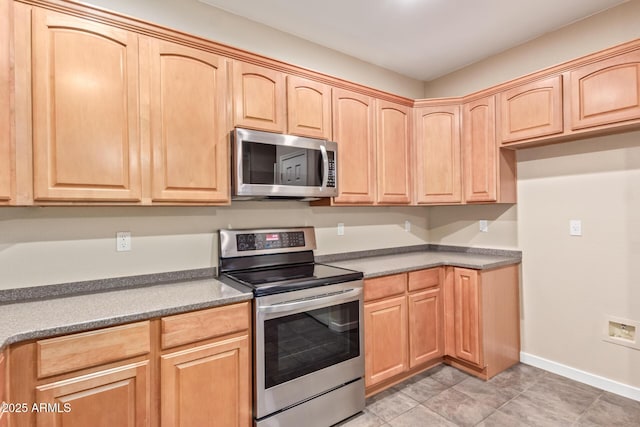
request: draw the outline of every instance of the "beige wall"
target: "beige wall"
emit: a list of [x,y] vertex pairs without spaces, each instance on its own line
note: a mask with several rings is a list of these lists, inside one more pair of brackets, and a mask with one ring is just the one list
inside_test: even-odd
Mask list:
[[[518,151],[518,242],[523,251],[522,278],[522,351],[627,384],[640,386],[640,351],[601,341],[607,315],[640,321],[640,288],[635,272],[640,256],[640,131],[540,148]],[[569,219],[582,219],[583,237],[569,236]]]
[[640,38],[640,0],[630,0],[629,2],[540,37],[529,42],[425,84],[424,98],[439,97],[463,96],[509,80],[625,42]]
[[131,16],[252,52],[375,88],[411,98],[419,98],[423,96],[424,87],[422,82],[370,64],[330,49],[213,7],[195,0],[87,0],[86,3]]
[[[428,242],[427,208],[347,208],[311,207],[304,202],[265,202],[234,202],[232,207],[211,208],[205,207],[160,207],[94,208],[88,207],[0,208],[0,289],[17,288],[121,276],[211,267],[216,265],[218,256],[216,230],[227,227],[242,228],[311,225],[316,227],[318,255],[341,252],[421,244]],[[115,252],[115,235],[116,231],[130,231],[132,235],[132,252]],[[345,236],[337,236],[337,223],[345,223]],[[413,224],[410,232],[404,232],[405,219]]]
[[[506,249],[518,249],[517,232],[517,209],[515,205],[468,205],[432,207],[429,211],[429,242],[445,245],[482,247]],[[479,232],[479,220],[488,220],[488,232]]]

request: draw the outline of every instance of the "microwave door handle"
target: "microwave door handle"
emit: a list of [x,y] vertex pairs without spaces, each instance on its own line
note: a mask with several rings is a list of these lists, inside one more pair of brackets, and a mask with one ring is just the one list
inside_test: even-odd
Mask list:
[[327,304],[333,304],[347,302],[362,293],[362,287],[348,290],[336,295],[326,296],[321,295],[312,299],[306,299],[302,301],[298,301],[273,305],[258,306],[258,311],[262,313],[278,313],[302,310],[309,308],[317,308],[318,303]]
[[324,144],[320,146],[320,149],[323,161],[323,170],[322,185],[321,183],[322,188],[326,188],[328,183],[329,169],[329,161],[326,147]]

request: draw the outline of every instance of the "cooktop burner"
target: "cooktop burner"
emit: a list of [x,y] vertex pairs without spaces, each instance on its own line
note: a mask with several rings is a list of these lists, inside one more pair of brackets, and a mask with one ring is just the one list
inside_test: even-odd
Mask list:
[[252,288],[255,296],[259,296],[332,284],[362,279],[363,273],[318,263],[294,265],[258,269],[243,270],[226,273],[226,276]]

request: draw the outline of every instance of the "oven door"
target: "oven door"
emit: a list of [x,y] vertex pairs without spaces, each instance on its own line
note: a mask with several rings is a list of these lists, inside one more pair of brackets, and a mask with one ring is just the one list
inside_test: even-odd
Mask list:
[[255,326],[256,336],[255,359],[256,368],[255,383],[254,415],[258,419],[341,386],[364,376],[363,311],[362,280],[260,297],[255,300],[256,308]]

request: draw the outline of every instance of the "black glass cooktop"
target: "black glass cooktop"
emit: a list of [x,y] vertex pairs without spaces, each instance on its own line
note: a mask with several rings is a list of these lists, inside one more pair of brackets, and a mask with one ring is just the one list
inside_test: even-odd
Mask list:
[[252,288],[255,296],[260,296],[333,284],[362,279],[363,273],[323,264],[312,263],[310,264],[300,264],[274,268],[265,268],[230,272],[225,274],[230,278]]

